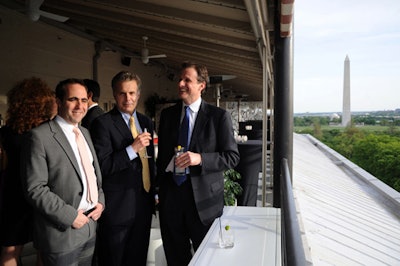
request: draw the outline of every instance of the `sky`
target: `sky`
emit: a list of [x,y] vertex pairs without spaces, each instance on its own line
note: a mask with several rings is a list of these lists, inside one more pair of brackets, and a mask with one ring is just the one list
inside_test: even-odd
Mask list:
[[294,33],[293,37],[294,51],[294,113],[313,112],[342,112],[344,61],[347,55],[350,60],[351,111],[368,111],[391,110],[400,108],[400,0],[333,0],[296,0],[294,8]]

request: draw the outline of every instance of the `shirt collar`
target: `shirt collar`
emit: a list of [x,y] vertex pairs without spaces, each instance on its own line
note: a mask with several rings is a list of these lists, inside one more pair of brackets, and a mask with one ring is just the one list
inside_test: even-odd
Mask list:
[[[129,126],[129,121],[131,116],[130,114],[119,111],[121,113],[122,117],[128,126]],[[137,116],[136,110],[135,110],[132,116],[134,117],[135,121],[138,121]]]
[[[193,113],[197,113],[199,110],[202,100],[202,99],[200,96],[199,99],[198,99],[194,102],[192,104],[188,105],[190,109]],[[183,103],[183,108],[182,106],[183,110],[185,106],[188,106]]]
[[94,107],[99,105],[97,104],[99,103],[94,103],[87,109],[89,110]]
[[55,121],[63,128],[67,130],[71,130],[72,133],[73,128],[78,126],[79,125],[74,125],[69,123],[63,118],[61,116],[58,115],[55,117]]

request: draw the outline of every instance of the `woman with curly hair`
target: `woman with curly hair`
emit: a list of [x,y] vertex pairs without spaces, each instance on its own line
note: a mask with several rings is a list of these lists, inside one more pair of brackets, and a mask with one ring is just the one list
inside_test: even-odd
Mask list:
[[32,77],[21,81],[7,93],[8,106],[6,118],[6,125],[0,129],[2,147],[7,157],[7,163],[2,174],[3,181],[2,202],[0,220],[0,240],[1,248],[0,265],[17,265],[24,245],[32,240],[32,223],[33,213],[32,209],[25,199],[22,189],[20,173],[20,160],[21,140],[28,131],[55,116],[57,111],[54,92],[41,78]]

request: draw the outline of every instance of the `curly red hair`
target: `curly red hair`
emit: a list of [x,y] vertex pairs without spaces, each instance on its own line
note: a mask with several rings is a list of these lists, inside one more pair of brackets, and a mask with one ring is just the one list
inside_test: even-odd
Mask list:
[[15,85],[7,94],[8,105],[6,123],[12,130],[19,134],[25,133],[33,128],[50,119],[54,116],[55,95],[53,91],[46,82],[39,78],[32,77],[23,80]]

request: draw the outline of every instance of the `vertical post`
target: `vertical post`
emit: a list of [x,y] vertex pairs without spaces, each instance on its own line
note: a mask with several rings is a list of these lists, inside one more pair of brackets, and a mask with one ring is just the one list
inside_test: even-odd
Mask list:
[[92,76],[93,80],[98,81],[98,60],[100,57],[101,53],[103,50],[103,45],[101,41],[97,41],[95,44],[95,53],[92,59],[92,64],[93,72]]
[[[293,46],[292,37],[286,37],[282,38],[278,29],[275,32],[276,45],[275,50],[275,76],[274,99],[275,112],[274,127],[274,142],[275,144],[273,152],[273,207],[281,207],[280,196],[280,172],[282,159],[286,158],[288,161],[288,166],[291,174],[292,172],[293,150]],[[279,19],[279,14],[276,15]]]
[[216,106],[218,107],[220,106],[221,90],[222,84],[218,83],[216,84],[215,85],[216,101]]

